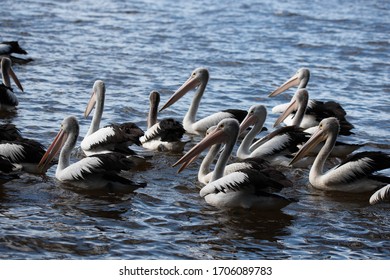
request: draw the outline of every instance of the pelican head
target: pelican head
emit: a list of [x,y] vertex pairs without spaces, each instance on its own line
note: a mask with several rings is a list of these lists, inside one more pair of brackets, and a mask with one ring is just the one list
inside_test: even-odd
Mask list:
[[322,120],[319,125],[317,129],[313,134],[309,140],[304,144],[294,157],[289,164],[291,166],[296,162],[301,159],[316,147],[320,143],[326,140],[331,137],[337,137],[338,133],[340,129],[339,122],[335,117],[330,117]]
[[105,93],[105,85],[103,81],[101,80],[96,80],[93,86],[91,97],[88,103],[84,113],[84,117],[87,118],[95,106],[97,101],[98,100],[102,100],[100,101],[104,103]]
[[154,107],[154,104],[159,104],[160,102],[160,93],[158,91],[154,90],[153,89],[150,93],[149,98],[150,107]]
[[300,68],[295,74],[284,83],[268,95],[270,96],[268,97],[272,97],[277,95],[285,91],[294,86],[298,86],[298,84],[300,88],[305,88],[309,80],[310,76],[310,72],[308,68]]
[[[287,117],[295,111],[297,111],[300,109],[305,111],[308,103],[309,97],[308,91],[304,88],[300,88],[302,89],[298,89],[294,95],[294,97],[292,98],[290,103],[284,112],[280,115],[276,121],[275,120],[274,127],[275,127],[285,120]],[[302,118],[304,113],[303,111]],[[298,115],[298,114],[299,113],[295,114]]]
[[183,83],[181,87],[177,90],[173,94],[169,99],[163,106],[159,111],[161,111],[165,109],[173,104],[191,90],[201,85],[206,86],[209,78],[209,73],[207,69],[205,68],[196,68],[192,73],[190,77]]
[[79,125],[77,119],[73,116],[69,116],[62,121],[60,130],[50,146],[49,147],[46,152],[43,156],[38,165],[39,170],[41,170],[44,174],[53,158],[57,155],[64,145],[70,134],[76,135],[73,145],[74,145],[77,139],[79,132]]
[[211,131],[196,145],[190,150],[180,159],[172,165],[175,166],[182,163],[184,167],[179,170],[181,171],[190,164],[187,162],[192,162],[195,158],[207,148],[215,144],[222,143],[226,143],[230,138],[235,137],[236,140],[238,136],[239,127],[239,123],[236,119],[228,118],[219,122],[219,124]]
[[254,105],[250,107],[250,108],[247,115],[241,123],[240,128],[240,134],[243,132],[249,127],[261,121],[263,126],[267,116],[267,111],[265,106],[263,105]]
[[10,79],[11,76],[12,78],[19,89],[23,92],[24,90],[20,82],[12,68],[12,64],[11,59],[10,59],[7,57],[3,57],[1,60],[1,72],[3,77],[3,81],[4,85],[10,88],[11,88]]

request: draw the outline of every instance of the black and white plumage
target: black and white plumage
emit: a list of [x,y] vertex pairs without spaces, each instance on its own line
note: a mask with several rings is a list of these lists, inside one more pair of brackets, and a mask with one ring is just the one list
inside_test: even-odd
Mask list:
[[6,159],[15,166],[17,170],[22,170],[31,173],[39,173],[37,166],[41,158],[45,152],[45,148],[42,144],[35,140],[29,139],[24,138],[21,134],[18,128],[13,124],[0,124],[0,155]]
[[309,133],[304,133],[302,129],[296,126],[288,126],[279,128],[253,143],[255,136],[261,131],[267,116],[267,111],[264,105],[253,105],[248,111],[247,115],[241,124],[241,131],[246,130],[249,126],[253,125],[252,129],[247,134],[242,141],[237,151],[237,156],[239,159],[252,158],[260,158],[268,160],[271,165],[280,165],[287,166],[291,159],[291,154],[299,150],[298,146],[306,142],[309,137]]
[[119,171],[128,170],[132,167],[133,162],[121,153],[114,153],[98,154],[86,157],[74,163],[70,164],[70,154],[76,144],[79,133],[79,125],[77,120],[73,115],[64,119],[61,125],[61,129],[48,149],[40,161],[39,166],[43,173],[46,171],[48,165],[55,156],[60,152],[58,163],[55,175],[58,180],[62,182],[67,182],[80,188],[92,190],[106,190],[112,192],[130,192],[140,187],[144,187],[146,183],[136,183],[126,178],[119,175]]
[[144,135],[140,137],[140,141],[143,147],[150,150],[165,151],[178,152],[182,152],[185,146],[188,141],[182,141],[185,130],[181,122],[177,121],[172,118],[165,118],[157,122],[157,113],[160,100],[160,94],[156,91],[152,91],[149,96],[150,104],[149,112],[147,122],[148,129],[145,131]]
[[224,172],[226,164],[236,143],[239,132],[239,124],[237,120],[233,119],[224,119],[219,123],[215,129],[181,158],[173,165],[183,164],[188,167],[187,161],[192,161],[194,157],[211,145],[219,143],[225,143],[225,146],[217,161],[211,180],[200,191],[200,196],[204,198],[208,204],[212,205],[219,208],[234,208],[238,207],[247,208],[272,209],[280,209],[288,205],[292,201],[274,193],[284,189],[284,184],[273,179],[269,173],[259,170],[243,169],[224,176]]
[[34,60],[30,58],[26,58],[28,59],[13,56],[12,54],[21,54],[26,55],[27,53],[28,52],[21,48],[18,42],[19,41],[5,41],[0,43],[0,58],[2,57],[6,57],[11,59],[13,63],[24,64],[25,64]]
[[37,166],[45,151],[44,146],[38,142],[34,140],[30,139],[21,138],[16,140],[10,141],[4,140],[0,141],[0,155],[6,158],[13,164],[20,166],[22,170],[31,173],[41,173]]
[[376,191],[374,194],[372,194],[369,200],[369,203],[372,205],[383,202],[390,202],[390,184],[389,184]]
[[318,129],[304,145],[295,156],[291,162],[291,165],[302,158],[319,143],[325,141],[325,143],[318,154],[310,170],[309,177],[310,184],[315,188],[327,191],[337,191],[354,193],[369,192],[375,191],[390,183],[390,177],[382,176],[374,173],[378,171],[390,168],[390,155],[377,151],[367,151],[358,153],[351,155],[339,164],[326,172],[324,172],[324,165],[336,141],[340,127],[337,119],[333,117],[324,119],[320,123]]
[[1,60],[1,66],[2,82],[3,82],[0,86],[0,110],[9,111],[13,110],[19,103],[17,97],[14,92],[11,86],[11,77],[20,90],[23,91],[23,88],[21,84],[13,70],[11,64],[12,64],[10,59],[4,56]]
[[91,123],[90,127],[86,135],[80,145],[85,154],[88,156],[99,153],[118,152],[128,155],[133,155],[136,153],[128,147],[134,144],[141,145],[139,139],[144,133],[134,122],[128,122],[120,124],[111,124],[99,129],[104,107],[105,91],[105,85],[103,81],[98,80],[94,82],[92,94],[83,116],[88,117],[94,107],[96,107]]
[[[306,88],[298,89],[297,90],[288,106],[285,110],[277,119],[274,124],[275,127],[285,120],[288,116],[292,116],[292,125],[300,127],[306,111],[309,98],[309,94]],[[344,158],[356,150],[364,146],[360,144],[350,144],[338,141],[336,141],[335,145],[331,152],[330,156]],[[315,156],[318,152],[322,145],[318,145],[311,153]],[[305,130],[305,132],[311,133],[317,127],[312,127],[314,128]]]
[[21,169],[21,166],[16,164],[11,163],[7,158],[1,155],[0,156],[0,184],[3,184],[11,180],[19,178],[18,174],[14,172],[22,170]]
[[197,112],[203,95],[209,79],[209,71],[205,68],[197,68],[192,73],[189,79],[174,93],[160,110],[160,112],[173,104],[191,90],[197,88],[191,104],[183,120],[183,126],[187,133],[200,135],[204,135],[209,127],[216,125],[223,119],[228,118],[234,118],[241,122],[246,114],[246,110],[230,109],[215,113],[200,120],[196,120]]
[[[340,135],[350,135],[354,133],[351,131],[354,127],[346,118],[346,113],[340,104],[334,101],[327,101],[325,102],[311,99],[308,102],[304,116],[300,126],[305,129],[315,126],[317,126],[322,119],[330,117],[335,117],[339,120],[340,126]],[[298,86],[298,89],[306,88],[310,77],[310,72],[308,68],[300,68],[294,75],[274,91],[269,94],[269,98],[275,96],[294,86]],[[289,104],[282,104],[274,107],[272,110],[273,113],[279,113],[285,111]],[[292,124],[294,115],[291,114],[285,118],[284,122],[288,125]],[[297,97],[294,95],[291,100],[292,102]]]

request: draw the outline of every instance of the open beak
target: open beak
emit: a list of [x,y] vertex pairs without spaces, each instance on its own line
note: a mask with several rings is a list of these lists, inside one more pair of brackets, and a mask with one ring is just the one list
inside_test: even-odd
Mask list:
[[24,90],[20,82],[15,73],[12,69],[13,68],[9,68],[9,74],[12,78],[19,89],[23,92]]
[[296,107],[297,102],[294,98],[284,112],[278,117],[274,124],[274,127],[278,126],[280,123],[284,121],[287,117],[288,116],[294,112],[297,108]]
[[91,95],[91,97],[88,103],[84,113],[84,117],[87,118],[93,109],[96,103],[97,96],[95,92],[93,91]]
[[268,97],[273,97],[285,91],[294,86],[300,85],[299,84],[299,79],[298,74],[294,74],[294,75],[279,87],[277,89],[270,93]]
[[192,89],[196,88],[199,84],[199,80],[195,77],[192,76],[178,89],[162,107],[159,111],[160,112],[173,104],[182,97],[188,92]]
[[311,137],[301,148],[296,154],[289,164],[290,166],[292,165],[304,157],[311,151],[320,143],[326,139],[324,130],[320,129],[318,129]]
[[197,158],[198,155],[202,153],[205,149],[213,145],[218,143],[222,143],[225,139],[225,135],[223,131],[218,129],[218,128],[211,132],[196,145],[191,149],[181,158],[175,163],[172,165],[173,167],[178,165],[180,164],[184,165],[179,169],[178,173],[184,169]]
[[64,144],[67,137],[67,133],[62,129],[61,129],[50,146],[49,147],[46,152],[43,156],[38,165],[38,169],[44,174],[47,170],[49,165],[52,160],[58,153]]

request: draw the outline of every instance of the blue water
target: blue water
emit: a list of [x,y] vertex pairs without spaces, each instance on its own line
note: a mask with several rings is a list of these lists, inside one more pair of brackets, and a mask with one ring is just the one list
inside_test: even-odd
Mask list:
[[[382,150],[389,153],[390,117],[390,1],[302,1],[203,1],[84,1],[4,0],[0,12],[0,41],[17,40],[35,61],[25,65],[15,65],[14,69],[25,89],[25,93],[17,92],[20,103],[16,114],[2,118],[2,122],[15,123],[25,137],[33,138],[48,147],[58,130],[62,119],[71,114],[79,118],[82,137],[86,132],[91,121],[82,117],[95,79],[104,79],[107,91],[103,123],[133,121],[145,129],[149,92],[154,89],[161,91],[163,103],[188,78],[193,69],[201,66],[209,68],[210,80],[200,107],[199,116],[231,107],[247,109],[253,104],[263,103],[271,113],[271,107],[289,101],[294,89],[273,99],[266,96],[301,67],[310,67],[311,77],[308,88],[312,98],[339,101],[348,113],[348,120],[355,125],[355,135],[342,140],[366,145],[363,150]],[[45,177],[23,174],[20,178],[0,186],[0,251],[2,259],[356,259],[390,259],[389,204],[369,206],[367,195],[330,194],[315,190],[308,184],[308,170],[290,170],[288,176],[296,182],[294,188],[286,191],[286,195],[299,200],[279,212],[265,213],[239,210],[223,211],[207,205],[198,193],[200,185],[196,178],[199,161],[179,175],[171,165],[182,155],[156,154],[149,166],[126,175],[136,180],[147,180],[148,186],[132,194],[95,196],[90,193],[81,193],[59,183],[54,177],[55,167],[51,168]],[[183,118],[192,97],[190,93],[160,115]],[[270,113],[266,124],[270,129],[277,116]],[[201,139],[194,137],[192,145]]]

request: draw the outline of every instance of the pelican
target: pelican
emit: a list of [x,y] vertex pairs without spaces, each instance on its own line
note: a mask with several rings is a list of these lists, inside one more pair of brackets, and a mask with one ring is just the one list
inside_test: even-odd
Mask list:
[[218,208],[235,208],[239,207],[246,208],[257,208],[265,210],[276,209],[281,209],[293,201],[273,193],[282,189],[284,185],[272,179],[267,172],[256,171],[248,169],[244,169],[224,176],[224,170],[238,137],[240,127],[238,121],[231,118],[221,120],[215,129],[173,165],[183,164],[187,166],[187,161],[192,161],[194,157],[209,146],[218,143],[225,143],[225,147],[218,159],[210,182],[203,187],[200,191],[200,196],[204,198],[207,203]]
[[253,105],[248,111],[247,115],[241,124],[241,131],[244,131],[249,126],[253,125],[252,129],[247,134],[242,141],[237,151],[237,156],[239,159],[252,158],[262,158],[270,161],[270,165],[280,165],[287,166],[290,159],[291,154],[298,151],[298,145],[303,144],[309,137],[309,135],[296,126],[290,126],[282,127],[270,133],[256,142],[252,143],[256,135],[261,131],[267,116],[267,111],[265,106],[261,105]]
[[120,124],[111,124],[99,129],[100,124],[103,112],[105,95],[105,86],[104,82],[100,80],[96,80],[93,86],[92,94],[84,113],[84,117],[87,118],[96,105],[96,109],[93,116],[90,127],[86,135],[80,145],[85,154],[88,156],[99,153],[106,153],[114,151],[123,153],[127,155],[133,155],[136,153],[127,147],[133,144],[140,145],[139,137],[143,136],[143,131],[135,124],[131,122]]
[[10,77],[12,78],[19,89],[23,92],[23,88],[18,79],[11,66],[11,60],[4,56],[1,60],[1,69],[2,79],[3,83],[0,86],[0,110],[11,111],[18,105],[18,100],[11,86],[11,82]]
[[[306,88],[302,88],[297,90],[288,106],[285,110],[277,119],[274,124],[274,127],[277,126],[289,116],[293,113],[292,121],[292,125],[301,126],[301,123],[304,117],[309,98],[309,94]],[[343,158],[350,154],[359,148],[363,146],[358,144],[349,144],[337,141],[336,140],[335,146],[331,152],[330,156],[337,157],[341,157]],[[316,148],[313,154],[315,155],[320,151]],[[308,128],[305,132],[309,132]],[[316,147],[320,149],[320,145]]]
[[0,124],[0,156],[9,161],[12,165],[17,166],[17,171],[22,170],[31,173],[40,173],[37,166],[41,158],[45,152],[44,146],[37,141],[32,139],[28,139],[23,137],[18,129],[15,125],[11,124]]
[[[208,152],[202,161],[199,168],[198,177],[198,181],[203,184],[208,184],[210,181],[214,171],[211,171],[211,165],[219,152],[221,151],[222,143],[218,143],[211,146]],[[258,170],[267,168],[270,169],[269,163],[265,160],[260,158],[249,158],[238,161],[225,166],[224,172],[224,176],[237,171],[247,169]],[[195,160],[198,156],[194,156],[194,158],[190,160],[186,161],[186,163],[182,165],[178,172],[180,172],[184,169]],[[216,126],[212,126],[207,130],[206,135],[209,135],[214,129],[215,131]],[[284,175],[280,176],[275,174],[277,176],[282,180],[284,179]],[[273,173],[277,173],[276,171]]]
[[200,103],[201,99],[203,95],[209,79],[209,71],[205,68],[196,68],[192,73],[189,79],[174,93],[160,110],[161,111],[165,109],[173,104],[191,90],[197,88],[193,99],[189,109],[185,116],[183,120],[183,126],[187,133],[201,135],[203,136],[206,132],[208,128],[219,123],[219,121],[225,118],[236,118],[240,123],[247,113],[243,110],[231,109],[225,110],[221,112],[215,113],[211,115],[200,120],[196,121],[196,116]]
[[160,94],[156,91],[152,91],[149,96],[150,104],[149,112],[147,122],[148,129],[140,139],[140,141],[143,147],[150,150],[166,151],[177,152],[182,152],[185,146],[188,141],[182,141],[183,135],[185,131],[182,124],[172,118],[166,118],[161,120],[157,123],[157,115],[158,107],[160,100]]
[[[304,117],[300,125],[303,128],[309,128],[317,125],[323,119],[329,117],[335,117],[339,120],[341,129],[339,135],[350,135],[354,133],[350,131],[355,127],[345,119],[346,113],[339,103],[332,101],[323,102],[316,100],[309,100]],[[300,68],[294,75],[279,87],[269,94],[269,98],[275,96],[281,93],[294,86],[298,86],[299,89],[306,88],[309,81],[310,76],[310,72],[308,68]],[[286,111],[285,110],[288,104],[280,104],[282,105],[275,106],[272,110],[273,113]],[[293,115],[289,115],[291,116],[286,117],[284,121],[287,125],[291,125],[293,117]],[[292,98],[292,102],[296,98],[295,94]]]
[[10,141],[4,140],[0,141],[0,155],[6,158],[13,164],[20,166],[20,169],[29,173],[40,173],[40,170],[38,168],[38,164],[41,158],[45,152],[43,145],[36,141],[31,139],[20,138],[16,140]]
[[389,184],[376,191],[374,194],[372,194],[369,200],[369,203],[372,205],[382,202],[390,202],[390,184]]
[[114,192],[130,192],[140,187],[144,187],[146,183],[135,183],[130,180],[119,175],[119,172],[123,170],[129,170],[133,163],[124,155],[117,153],[96,154],[82,159],[72,164],[70,162],[70,154],[76,144],[79,133],[79,125],[77,119],[73,116],[69,116],[62,121],[60,130],[53,142],[49,147],[39,163],[39,168],[45,173],[49,164],[54,157],[60,152],[58,163],[55,175],[58,180],[62,182],[67,182],[80,188],[92,190],[106,190]]
[[390,155],[380,152],[362,152],[354,154],[350,156],[338,165],[324,173],[324,165],[335,144],[340,127],[339,122],[336,118],[332,117],[321,120],[318,129],[302,147],[289,164],[293,164],[302,158],[320,142],[325,141],[312,166],[309,173],[309,182],[315,188],[327,191],[336,191],[356,193],[375,191],[380,188],[390,183],[390,177],[373,174],[374,172],[385,169],[390,168]]
[[18,42],[19,41],[6,41],[0,43],[0,58],[3,57],[7,57],[11,59],[13,63],[24,64],[25,64],[34,60],[30,58],[26,59],[25,59],[13,56],[12,54],[14,53],[21,54],[28,54],[25,50],[21,48]]

